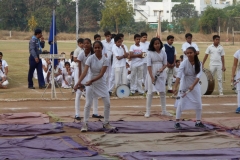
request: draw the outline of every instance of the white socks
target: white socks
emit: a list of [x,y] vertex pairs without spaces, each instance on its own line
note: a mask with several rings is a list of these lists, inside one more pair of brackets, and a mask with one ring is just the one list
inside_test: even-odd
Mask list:
[[80,117],[80,112],[79,114],[80,110],[80,98],[82,93],[79,89],[76,91],[75,104],[75,115],[76,117]]
[[147,94],[146,98],[147,96],[146,105],[146,110],[145,117],[148,117],[146,118],[150,117],[151,111],[151,107],[153,95],[151,94]]

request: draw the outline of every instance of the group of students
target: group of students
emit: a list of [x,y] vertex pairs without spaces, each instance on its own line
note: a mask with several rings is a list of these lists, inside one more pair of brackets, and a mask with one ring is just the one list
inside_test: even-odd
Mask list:
[[0,52],[0,88],[6,89],[8,87],[9,83],[7,78],[8,72],[8,65],[6,61],[6,60],[1,59],[3,58],[3,54],[4,53]]
[[[162,115],[172,116],[166,109],[166,92],[165,88],[167,76],[167,72],[174,73],[175,71],[176,82],[171,91],[181,97],[188,90],[192,91],[183,98],[176,101],[177,112],[175,128],[180,129],[181,127],[179,121],[182,111],[186,109],[195,109],[197,117],[196,127],[205,127],[201,120],[201,111],[202,107],[200,86],[198,82],[202,72],[202,66],[198,58],[198,52],[194,47],[190,46],[185,49],[185,59],[179,67],[179,61],[176,58],[176,53],[175,49],[172,45],[174,40],[174,36],[168,36],[167,40],[167,44],[163,45],[162,41],[158,38],[153,38],[150,43],[146,42],[147,33],[142,33],[141,35],[137,34],[134,37],[135,44],[131,46],[128,53],[127,48],[123,43],[125,37],[121,34],[115,36],[113,42],[110,32],[105,32],[106,39],[102,41],[99,35],[94,36],[95,41],[92,46],[90,39],[78,40],[78,47],[74,52],[73,56],[77,66],[74,70],[74,90],[76,91],[75,106],[75,119],[81,120],[79,112],[80,108],[80,96],[85,91],[85,96],[86,100],[84,110],[84,116],[83,125],[80,131],[84,132],[88,130],[88,125],[87,125],[90,114],[90,109],[93,105],[93,117],[98,118],[104,118],[103,128],[110,129],[117,129],[109,124],[110,104],[110,95],[109,93],[121,84],[127,84],[128,64],[130,67],[131,74],[130,85],[130,90],[132,95],[136,92],[135,84],[140,95],[147,91],[146,110],[145,117],[150,117],[152,100],[154,92],[159,92],[162,110]],[[104,101],[104,117],[97,114],[98,100],[99,96]],[[181,78],[180,89],[181,93],[176,91],[178,87]],[[144,90],[142,84],[144,81]],[[176,67],[176,61],[178,66]]]

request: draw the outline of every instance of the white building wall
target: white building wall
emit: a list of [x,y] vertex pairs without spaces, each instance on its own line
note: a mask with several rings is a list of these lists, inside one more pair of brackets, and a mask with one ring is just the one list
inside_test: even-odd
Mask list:
[[[134,9],[135,11],[135,15],[134,17],[135,21],[139,22],[140,21],[145,21],[149,23],[157,23],[158,19],[158,11],[161,10],[161,19],[163,20],[167,20],[170,22],[172,22],[172,15],[171,11],[173,7],[177,4],[180,4],[180,2],[171,2],[171,0],[164,0],[161,2],[146,2],[146,5],[135,5]],[[207,5],[205,2],[205,0],[194,0],[194,2],[189,4],[193,4],[195,7],[199,15],[202,14],[202,13],[207,6]],[[211,0],[211,5],[216,8],[223,8],[227,6],[229,4],[220,4],[220,0],[218,4],[215,4],[215,0]],[[134,0],[129,0],[127,0],[132,2],[130,3],[134,3]],[[157,15],[156,13],[157,11]]]

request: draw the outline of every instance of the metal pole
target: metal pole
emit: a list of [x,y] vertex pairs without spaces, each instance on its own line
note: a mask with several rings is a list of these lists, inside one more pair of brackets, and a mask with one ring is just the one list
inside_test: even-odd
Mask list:
[[52,57],[53,55],[52,60],[52,73],[51,74],[52,80],[51,84],[52,82],[51,89],[51,97],[52,99],[56,98],[55,84],[54,79],[54,59],[55,49],[54,45],[55,41],[55,8],[53,11],[53,23],[52,21],[53,25],[53,43],[52,41],[53,45],[53,52]]
[[218,32],[219,30],[218,34],[220,37],[220,17],[218,17],[218,25],[219,27]]
[[158,20],[159,24],[158,22],[158,29],[159,36],[160,40],[162,36],[161,35],[161,11],[159,11],[159,22]]
[[78,35],[79,25],[79,17],[78,6],[79,0],[76,0],[76,40],[78,40],[78,36],[79,37]]

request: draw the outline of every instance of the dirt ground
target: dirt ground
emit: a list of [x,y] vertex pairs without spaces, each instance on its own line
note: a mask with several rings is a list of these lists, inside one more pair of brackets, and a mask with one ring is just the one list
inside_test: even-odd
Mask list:
[[[74,112],[74,100],[58,101],[39,101],[26,101],[4,102],[5,101],[0,102],[0,113],[5,113],[34,112],[51,113],[57,117],[61,117],[61,115],[70,115],[65,121],[73,122]],[[160,99],[153,99],[152,108],[152,116],[148,119],[143,116],[145,111],[146,99],[118,99],[116,100],[111,100],[111,109],[110,120],[116,120],[122,117],[127,117],[130,115],[135,115],[134,120],[145,121],[153,121],[166,119],[170,119],[174,120],[174,117],[163,117],[158,114],[161,112]],[[202,118],[210,118],[233,117],[240,118],[240,114],[236,114],[235,110],[237,106],[237,101],[236,97],[223,97],[219,98],[202,98],[203,104],[203,111]],[[82,134],[80,130],[67,127],[64,127],[65,133],[55,134],[51,136],[69,136],[79,143],[83,145],[83,141],[76,135]],[[167,99],[167,110],[174,114],[176,109],[173,106],[175,100],[171,99]],[[185,111],[182,116],[183,119],[195,119],[195,111]],[[103,115],[103,104],[100,98],[99,101],[99,114]],[[81,110],[80,112],[82,118],[83,112],[85,102],[83,99],[81,102]],[[55,122],[57,120],[51,117],[50,120],[51,122]],[[84,133],[87,134],[101,134],[103,133],[98,133]],[[99,119],[94,119],[90,118],[91,121],[96,121]],[[43,136],[49,136],[48,134]]]

